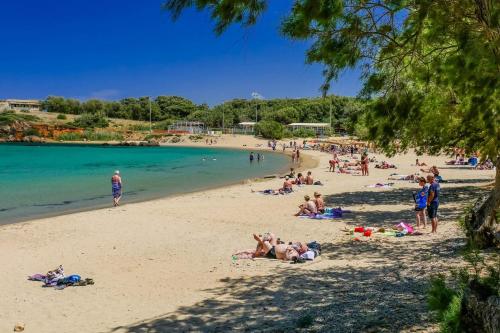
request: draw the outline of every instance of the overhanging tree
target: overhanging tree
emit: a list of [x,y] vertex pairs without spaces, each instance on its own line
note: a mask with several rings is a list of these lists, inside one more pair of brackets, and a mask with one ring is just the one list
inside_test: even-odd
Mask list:
[[[499,96],[500,60],[500,1],[491,0],[295,0],[290,13],[281,23],[281,30],[288,38],[313,41],[306,55],[307,63],[323,63],[325,82],[321,88],[324,94],[329,90],[331,81],[337,78],[341,70],[358,66],[363,69],[364,87],[362,96],[371,101],[368,113],[363,117],[366,121],[368,138],[374,141],[390,155],[414,146],[419,152],[440,153],[456,147],[464,148],[468,153],[479,151],[482,157],[495,159],[497,168],[495,189],[493,193],[494,208],[498,209],[500,201],[500,162],[499,153],[500,133]],[[176,20],[185,8],[195,7],[199,10],[209,10],[215,23],[215,32],[220,35],[233,23],[249,26],[255,23],[267,7],[269,0],[167,0],[163,5]],[[487,217],[489,226],[497,223],[494,210]]]

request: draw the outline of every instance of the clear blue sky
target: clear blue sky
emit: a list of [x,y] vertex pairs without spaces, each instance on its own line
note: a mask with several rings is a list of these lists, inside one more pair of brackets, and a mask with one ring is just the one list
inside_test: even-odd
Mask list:
[[[130,0],[65,0],[25,1],[1,1],[0,38],[2,45],[0,53],[0,98],[42,98],[53,95],[83,99],[96,98],[115,100],[125,97],[168,95],[179,95],[200,103],[216,104],[233,98],[249,98],[254,90],[267,98],[320,96],[319,88],[322,82],[321,65],[305,65],[304,56],[307,44],[284,39],[278,32],[279,20],[288,12],[290,1],[272,1],[269,10],[256,26],[248,29],[234,27],[220,37],[216,37],[212,30],[213,25],[207,13],[188,11],[176,22],[172,22],[167,14],[161,10],[161,0],[136,1]],[[338,95],[355,95],[360,87],[358,71],[352,71],[344,74],[332,87],[331,92]]]

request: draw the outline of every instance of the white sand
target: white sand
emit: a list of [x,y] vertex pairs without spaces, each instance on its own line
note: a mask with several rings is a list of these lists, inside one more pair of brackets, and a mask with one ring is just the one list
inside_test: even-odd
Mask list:
[[[302,187],[289,196],[264,196],[250,191],[280,187],[281,179],[233,186],[135,204],[128,204],[116,209],[110,208],[9,225],[0,227],[0,332],[11,332],[18,321],[26,324],[26,332],[147,332],[141,327],[156,327],[149,332],[204,331],[216,330],[227,331],[242,329],[235,324],[252,326],[255,321],[268,320],[279,322],[287,314],[278,312],[268,318],[256,316],[254,310],[245,307],[247,294],[237,288],[252,287],[252,277],[259,281],[275,281],[273,274],[279,271],[282,276],[302,271],[339,271],[348,266],[367,267],[373,263],[365,256],[338,256],[343,244],[352,244],[351,238],[341,230],[358,224],[389,226],[400,217],[413,217],[411,191],[402,190],[398,204],[386,195],[403,188],[417,188],[416,184],[396,182],[395,189],[383,190],[363,187],[378,182],[388,182],[386,177],[395,170],[376,170],[371,163],[369,177],[343,175],[327,172],[329,155],[317,152],[306,152],[319,161],[319,166],[312,170],[315,178],[321,180],[326,186]],[[296,265],[265,260],[242,260],[232,263],[231,254],[236,250],[254,247],[252,233],[272,231],[285,240],[315,240],[329,245],[320,259],[312,264]],[[326,195],[332,195],[333,205],[353,210],[357,214],[335,222],[304,220],[292,216],[304,196],[318,190]],[[45,272],[63,263],[67,274],[76,274],[96,280],[93,286],[68,288],[62,291],[41,287],[41,283],[26,280],[27,275]],[[446,169],[441,171],[444,179],[473,179],[470,184],[442,184],[444,198],[449,188],[489,184],[481,179],[493,180],[493,172]],[[438,235],[421,235],[418,242],[431,244],[460,235],[455,224],[445,214]],[[417,168],[409,165],[415,161],[415,155],[403,155],[388,160],[398,165],[397,173],[406,174],[415,172]],[[241,147],[244,141],[250,147],[255,147],[257,139],[246,137],[228,138],[217,146]],[[420,161],[443,166],[445,158],[423,156]],[[464,202],[445,203],[440,209],[450,211]],[[397,245],[408,241],[411,237],[386,240]],[[286,300],[287,292],[278,292],[271,297]],[[220,320],[230,326],[214,326],[210,320]],[[323,301],[336,301],[322,297]]]

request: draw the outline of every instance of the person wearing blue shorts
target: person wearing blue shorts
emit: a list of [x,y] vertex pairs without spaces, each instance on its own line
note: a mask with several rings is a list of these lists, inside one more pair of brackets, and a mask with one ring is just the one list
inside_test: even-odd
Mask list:
[[429,184],[427,199],[427,211],[429,219],[431,219],[432,230],[431,233],[437,233],[438,220],[437,215],[439,205],[440,187],[439,183],[435,181],[434,175],[427,175],[427,181]]

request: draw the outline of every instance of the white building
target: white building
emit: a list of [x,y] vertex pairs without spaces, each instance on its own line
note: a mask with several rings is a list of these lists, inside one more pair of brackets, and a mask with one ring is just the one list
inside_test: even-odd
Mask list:
[[25,111],[40,111],[41,109],[41,102],[38,100],[27,100],[11,99],[7,99],[5,100],[0,100],[0,111],[10,110]]

